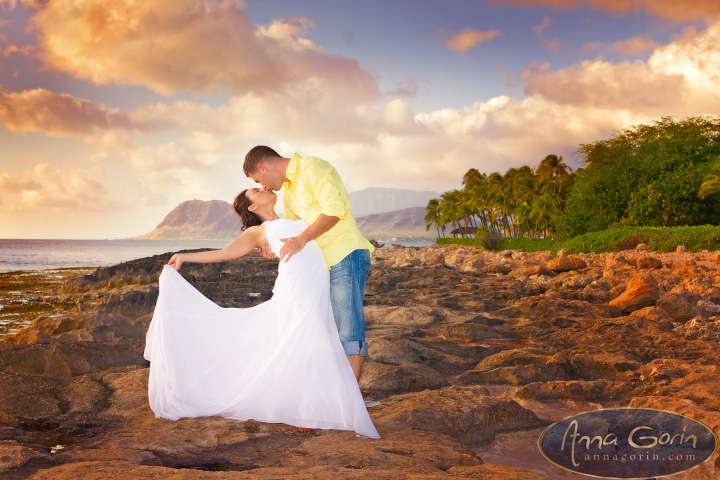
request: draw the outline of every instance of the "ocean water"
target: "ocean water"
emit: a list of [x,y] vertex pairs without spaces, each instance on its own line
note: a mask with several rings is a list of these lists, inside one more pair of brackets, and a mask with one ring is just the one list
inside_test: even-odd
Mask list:
[[[98,267],[114,265],[123,262],[154,255],[188,249],[211,248],[221,248],[227,244],[226,240],[91,240],[66,240],[0,239],[0,273],[16,271],[39,270],[78,267]],[[431,242],[379,242],[386,244],[398,244],[406,246],[425,246]]]
[[75,267],[97,267],[114,265],[123,262],[154,255],[188,249],[209,248],[221,248],[229,242],[222,240],[68,240],[46,240],[0,239],[0,272],[7,272],[25,270],[42,270]]

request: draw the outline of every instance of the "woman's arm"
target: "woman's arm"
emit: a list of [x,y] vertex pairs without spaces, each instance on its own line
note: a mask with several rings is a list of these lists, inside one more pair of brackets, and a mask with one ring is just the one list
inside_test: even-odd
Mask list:
[[266,238],[266,234],[265,225],[257,225],[249,228],[240,236],[221,249],[202,252],[176,254],[172,256],[168,264],[178,270],[184,262],[209,263],[220,262],[240,257],[248,253],[254,249],[262,245]]

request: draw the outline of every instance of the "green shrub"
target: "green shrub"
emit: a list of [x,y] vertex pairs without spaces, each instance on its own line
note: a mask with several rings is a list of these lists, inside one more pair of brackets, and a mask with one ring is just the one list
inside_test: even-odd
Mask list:
[[[689,251],[699,251],[703,250],[720,251],[720,226],[703,225],[699,226],[665,227],[624,227],[588,233],[567,239],[555,239],[501,238],[501,246],[493,250],[511,249],[529,252],[538,251],[549,251],[554,254],[561,249],[567,249],[574,253],[600,253],[613,252],[635,248],[640,242],[648,245],[649,250],[657,252],[669,252],[674,251],[678,245],[685,245]],[[445,238],[437,240],[437,244],[459,244],[469,246],[480,246],[475,239],[459,239]]]
[[650,235],[646,234],[637,234],[629,237],[625,237],[621,239],[617,242],[616,249],[618,251],[632,250],[636,248],[639,244],[648,244],[650,240]]
[[475,238],[451,238],[445,237],[447,238],[439,238],[436,240],[436,244],[440,245],[453,244],[457,244],[467,246],[472,246],[477,247],[479,246]]
[[484,227],[478,227],[476,235],[476,239],[477,245],[481,246],[487,250],[493,250],[498,251],[503,249],[503,239],[497,231],[493,230],[489,230]]
[[567,237],[603,230],[628,218],[634,225],[666,227],[720,223],[720,194],[699,199],[697,192],[704,178],[720,154],[720,120],[704,117],[689,118],[678,121],[666,117],[650,125],[638,125],[615,133],[612,138],[580,146],[578,150],[584,161],[583,169],[578,170],[573,186],[568,195],[566,206],[558,221],[558,232]]

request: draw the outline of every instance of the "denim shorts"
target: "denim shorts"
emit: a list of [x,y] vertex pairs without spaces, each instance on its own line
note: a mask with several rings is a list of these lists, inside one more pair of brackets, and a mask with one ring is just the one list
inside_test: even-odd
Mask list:
[[363,309],[363,300],[366,281],[370,268],[371,260],[369,251],[364,249],[357,249],[350,253],[337,264],[330,268],[330,295],[334,317],[342,344],[346,355],[357,355],[368,356],[368,346],[365,340],[365,325]]

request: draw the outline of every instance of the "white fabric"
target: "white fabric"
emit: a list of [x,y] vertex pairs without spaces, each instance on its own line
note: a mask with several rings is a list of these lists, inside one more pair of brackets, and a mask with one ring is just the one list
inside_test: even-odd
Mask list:
[[[184,417],[219,416],[241,420],[249,419],[312,428],[351,430],[362,436],[375,438],[379,436],[369,416],[356,380],[343,350],[333,318],[329,294],[329,273],[319,246],[313,240],[287,262],[281,260],[272,299],[252,308],[221,308],[205,297],[183,278],[173,267],[165,266],[161,275],[159,295],[146,340],[145,358],[150,361],[149,403],[156,416],[173,420]],[[282,245],[281,238],[297,236],[309,225],[305,221],[278,220],[265,223],[268,241],[276,254]]]

